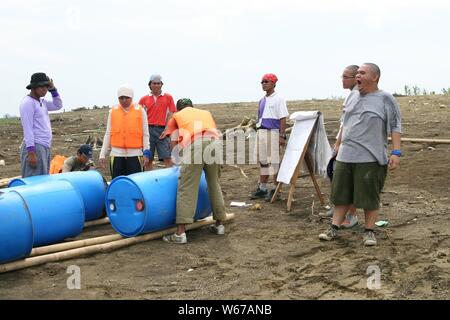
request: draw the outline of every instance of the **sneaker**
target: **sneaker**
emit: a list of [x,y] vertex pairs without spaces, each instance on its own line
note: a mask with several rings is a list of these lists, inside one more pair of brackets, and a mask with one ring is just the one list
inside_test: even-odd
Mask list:
[[[275,192],[275,189],[273,189],[269,191],[265,197],[265,201],[267,202],[270,202]],[[276,201],[282,200],[281,199],[281,194],[279,191],[275,200]]]
[[176,233],[174,234],[163,236],[163,241],[170,243],[182,244],[186,244],[187,242],[186,232],[180,235],[177,235]]
[[341,225],[342,228],[351,228],[358,224],[358,220],[357,215],[347,213],[344,220]]
[[319,234],[319,239],[322,240],[329,241],[334,239],[337,238],[337,230],[335,229],[330,226],[330,228],[324,233]]
[[224,225],[220,224],[222,225],[217,226],[214,224],[212,225],[210,225],[209,228],[210,232],[218,235],[222,235],[225,234],[225,230]]
[[258,187],[255,192],[252,193],[250,197],[250,199],[266,198],[265,197],[267,196],[268,192],[267,190],[263,190]]
[[333,217],[334,209],[333,207],[331,208],[326,212],[320,212],[319,215],[320,217],[325,218],[331,218]]
[[365,247],[366,246],[373,246],[377,245],[377,241],[375,235],[373,231],[366,231],[364,234],[363,239]]

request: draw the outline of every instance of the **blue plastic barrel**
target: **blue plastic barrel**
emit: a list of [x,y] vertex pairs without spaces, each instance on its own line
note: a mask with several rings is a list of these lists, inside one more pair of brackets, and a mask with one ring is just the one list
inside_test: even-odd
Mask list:
[[3,263],[24,258],[30,254],[33,246],[33,231],[31,218],[27,207],[20,195],[15,192],[3,192],[3,189],[0,193],[0,263]]
[[86,221],[97,219],[102,216],[104,207],[104,201],[106,193],[106,186],[102,176],[97,170],[90,170],[88,171],[80,171],[57,174],[35,176],[24,178],[20,178],[14,179],[9,183],[8,187],[14,187],[24,185],[28,185],[52,181],[66,180],[73,184],[75,188],[77,188],[83,199],[85,211],[85,217]]
[[[167,228],[175,225],[176,217],[176,201],[179,173],[179,166],[170,168],[133,174],[128,176],[120,176],[115,178],[111,183],[107,191],[105,204],[107,213],[111,224],[114,229],[123,236],[130,237]],[[204,173],[202,173],[197,204],[196,212],[194,220],[199,220],[205,218],[210,215],[212,211],[208,194],[207,185]]]
[[83,202],[80,193],[70,182],[62,180],[55,180],[35,184],[25,187],[19,187],[9,191],[4,195],[15,194],[21,197],[31,217],[31,221],[33,230],[33,247],[56,243],[61,241],[67,238],[74,237],[80,234],[83,228],[85,219],[85,214]]

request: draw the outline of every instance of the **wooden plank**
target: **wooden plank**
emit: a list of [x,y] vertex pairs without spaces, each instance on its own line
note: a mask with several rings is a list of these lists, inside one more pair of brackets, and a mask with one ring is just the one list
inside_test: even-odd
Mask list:
[[274,203],[275,200],[281,188],[281,182],[279,182],[276,187],[274,194],[271,199],[270,203]]
[[309,147],[310,141],[311,141],[312,133],[315,132],[318,122],[318,118],[316,118],[314,125],[310,133],[306,142],[300,158],[290,182],[291,187],[290,188],[287,203],[287,212],[291,211],[291,207],[293,196],[293,194],[295,190],[295,185],[298,179],[305,156]]
[[305,159],[306,164],[310,173],[310,176],[313,182],[314,186],[315,189],[319,198],[321,205],[324,206],[325,204],[325,202],[319,186],[315,177],[313,164],[312,166],[310,157],[307,155]]
[[[424,143],[443,144],[450,144],[450,139],[440,139],[422,138],[407,138],[401,137],[401,141],[404,142],[410,142],[414,143],[415,142],[420,143]],[[388,139],[390,141],[392,140],[390,136]]]

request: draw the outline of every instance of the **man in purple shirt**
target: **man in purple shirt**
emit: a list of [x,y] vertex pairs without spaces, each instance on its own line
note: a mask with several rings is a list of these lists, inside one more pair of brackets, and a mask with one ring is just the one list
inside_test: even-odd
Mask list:
[[[62,101],[51,79],[44,73],[36,73],[31,76],[30,84],[26,87],[30,92],[22,101],[20,105],[20,116],[24,134],[24,139],[21,148],[21,153],[20,157],[21,163],[21,172],[23,178],[31,176],[48,174],[50,165],[52,132],[48,111],[54,111],[63,108]],[[52,101],[43,99],[49,90],[52,96]]]
[[[286,144],[286,136],[285,132],[286,126],[286,119],[289,115],[285,100],[274,91],[278,80],[277,75],[269,73],[263,76],[261,82],[262,89],[266,92],[265,96],[260,100],[258,110],[258,121],[256,125],[257,130],[256,141],[256,152],[260,166],[260,177],[258,187],[250,196],[251,199],[265,198],[267,202],[270,201],[275,191],[276,183],[276,177],[280,162],[280,148]],[[272,189],[268,190],[269,175],[273,175],[274,181],[274,185]]]

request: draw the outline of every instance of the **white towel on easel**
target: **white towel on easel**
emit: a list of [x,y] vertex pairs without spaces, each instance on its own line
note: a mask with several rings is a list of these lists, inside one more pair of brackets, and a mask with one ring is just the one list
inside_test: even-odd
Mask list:
[[324,121],[322,113],[318,112],[319,116],[317,125],[315,130],[312,135],[309,147],[307,152],[310,156],[312,161],[314,164],[314,173],[319,176],[326,178],[327,176],[327,165],[332,155],[332,149],[328,140],[326,132],[324,125]]
[[313,119],[317,118],[317,113],[318,115],[319,111],[299,111],[292,113],[289,118],[291,119],[290,120],[300,121],[304,120]]

